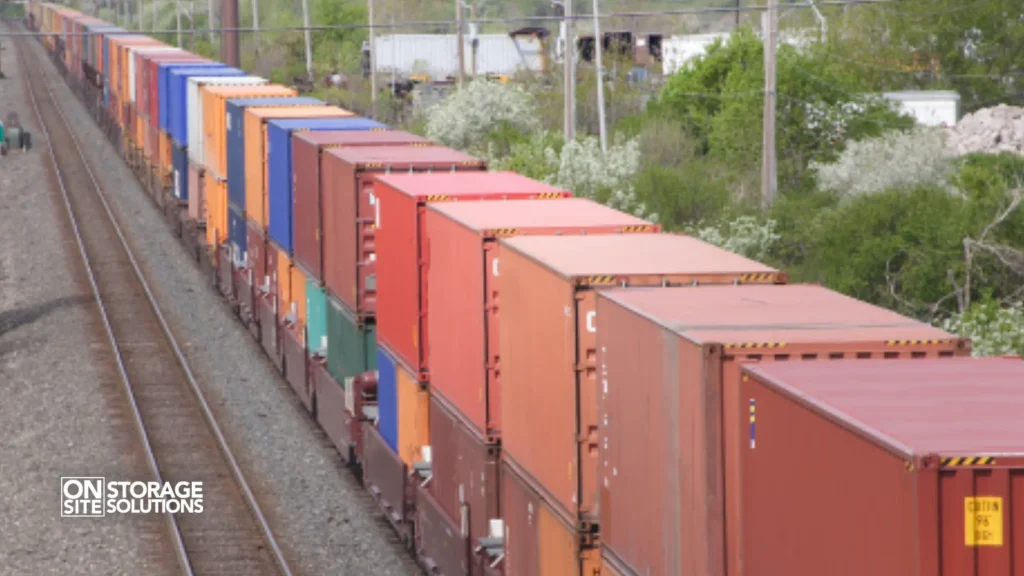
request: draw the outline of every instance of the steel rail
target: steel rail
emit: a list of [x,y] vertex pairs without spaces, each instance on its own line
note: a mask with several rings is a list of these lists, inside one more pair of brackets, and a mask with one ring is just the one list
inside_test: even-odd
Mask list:
[[[101,203],[112,227],[116,233],[159,324],[185,375],[186,379],[224,458],[241,489],[280,570],[286,576],[292,576],[292,572],[279,545],[225,439],[180,347],[159,307],[115,216],[112,211],[63,109],[46,80],[42,78],[45,90],[66,129],[88,175],[94,192]],[[163,482],[124,363],[123,357],[104,305],[70,200],[52,142],[41,113],[33,84],[29,79],[29,96],[36,116],[47,142],[47,150],[57,178],[62,197],[97,305],[100,311],[108,338],[115,355],[119,371],[146,454],[150,466],[157,481]],[[175,515],[167,513],[180,564],[187,575],[193,576],[192,566]],[[18,40],[16,50],[22,70],[29,70],[24,48]]]

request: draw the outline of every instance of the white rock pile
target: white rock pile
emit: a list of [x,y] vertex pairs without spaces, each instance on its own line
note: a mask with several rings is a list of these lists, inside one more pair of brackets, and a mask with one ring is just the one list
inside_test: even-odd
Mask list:
[[949,129],[947,143],[960,155],[976,152],[988,153],[1013,152],[1024,154],[1024,108],[1001,104],[995,107],[985,108],[964,116],[955,126]]

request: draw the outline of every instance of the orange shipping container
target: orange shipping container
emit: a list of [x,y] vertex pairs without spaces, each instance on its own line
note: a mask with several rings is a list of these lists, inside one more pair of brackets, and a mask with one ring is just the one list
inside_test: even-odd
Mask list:
[[598,389],[600,518],[601,540],[607,555],[632,572],[660,576],[680,574],[736,575],[741,557],[738,542],[741,525],[740,458],[749,410],[738,390],[742,362],[820,362],[844,357],[861,359],[939,357],[970,353],[968,344],[939,329],[815,285],[782,286],[716,286],[602,291],[596,300],[600,329],[597,334],[598,364],[601,381]]
[[161,176],[167,176],[173,171],[172,146],[170,137],[163,130],[159,130],[158,143],[159,150],[158,151],[160,172]]
[[597,473],[596,336],[598,322],[595,310],[596,290],[604,287],[785,282],[785,275],[764,265],[687,236],[660,234],[560,236],[530,236],[500,240],[502,316],[517,321],[500,323],[502,449],[504,457],[549,500],[567,522],[575,524],[582,515],[596,515],[598,499]]
[[398,423],[398,454],[410,469],[415,463],[423,460],[422,453],[422,447],[429,444],[429,392],[420,386],[418,380],[400,363],[396,363],[396,374],[398,398],[398,412],[401,416]]
[[328,118],[351,117],[353,113],[334,106],[298,106],[296,107],[249,107],[245,109],[244,131],[245,151],[245,210],[247,219],[259,225],[263,230],[267,230],[268,198],[266,152],[266,121],[273,119],[298,118]]
[[743,540],[744,575],[751,576],[1018,576],[1024,572],[1024,390],[1024,363],[1017,358],[967,358],[950,360],[892,360],[765,364],[746,367],[739,391],[749,407],[753,441],[742,446]]
[[227,150],[226,141],[227,126],[226,101],[235,98],[291,97],[297,94],[295,90],[278,85],[264,85],[260,86],[208,86],[202,91],[204,114],[203,118],[206,143],[204,163],[206,170],[213,171],[215,176],[223,180],[227,179]]
[[208,171],[202,174],[206,209],[206,231],[208,244],[212,246],[219,246],[228,240],[227,188],[226,182],[212,177]]
[[289,300],[283,301],[280,310],[280,320],[284,321],[284,316],[294,311],[296,318],[295,330],[297,334],[302,335],[306,324],[307,306],[306,295],[306,277],[299,266],[296,266],[293,260],[290,261],[290,281]]

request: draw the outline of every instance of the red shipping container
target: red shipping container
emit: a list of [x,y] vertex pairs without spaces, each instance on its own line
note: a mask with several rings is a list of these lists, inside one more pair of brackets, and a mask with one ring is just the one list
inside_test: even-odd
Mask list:
[[452,403],[461,417],[480,434],[495,440],[500,433],[499,276],[498,237],[534,235],[567,235],[660,232],[659,226],[587,199],[568,198],[557,202],[538,200],[496,205],[490,202],[437,203],[429,205],[426,212],[426,224],[430,231],[430,243],[428,283],[433,289],[428,300],[428,317],[446,319],[429,325],[431,392],[442,395]]
[[[269,286],[269,279],[267,276],[268,264],[266,260],[266,235],[264,230],[253,222],[246,220],[247,229],[246,254],[247,261],[246,266],[252,270],[252,280],[255,286]],[[273,269],[276,270],[276,263]]]
[[[376,224],[380,214],[375,211],[375,176],[396,172],[446,172],[466,171],[485,174],[486,161],[440,146],[375,146],[330,149],[324,157],[322,180],[322,243],[321,258],[327,288],[362,319],[373,316],[376,311]],[[308,213],[303,220],[307,225],[316,221],[316,215]],[[315,251],[306,253],[308,261],[315,258]]]
[[479,539],[489,536],[489,520],[501,518],[499,492],[500,449],[465,425],[454,412],[452,406],[442,398],[431,392],[430,397],[429,433],[432,473],[429,489],[448,518],[458,523],[462,516],[461,510],[465,504],[471,545],[475,548]]
[[695,284],[771,283],[784,281],[786,276],[764,265],[687,236],[662,234],[580,236],[528,236],[500,240],[502,285],[502,315],[516,320],[500,324],[502,446],[504,457],[554,506],[568,523],[597,515],[598,429],[595,295],[600,288],[620,286],[687,286]]
[[945,357],[969,354],[969,344],[937,328],[814,285],[782,286],[717,286],[603,291],[596,300],[601,329],[597,335],[599,384],[598,391],[600,512],[602,544],[608,556],[637,573],[656,575],[691,573],[715,575],[736,574],[739,558],[738,538],[740,525],[739,460],[743,441],[742,428],[747,422],[747,406],[739,393],[740,363],[842,359]]
[[1024,398],[1024,362],[999,358],[941,360],[767,364],[745,368],[739,390],[750,420],[742,423],[742,560],[740,573],[750,576],[857,575],[1004,576],[1024,574]]
[[511,172],[479,172],[475,173],[443,173],[408,175],[379,175],[375,187],[375,231],[378,341],[385,343],[424,382],[428,376],[427,310],[429,261],[423,256],[429,254],[429,242],[423,206],[429,202],[447,202],[477,200],[512,200],[569,197],[571,193]]
[[507,462],[503,462],[501,477],[502,508],[504,512],[505,551],[503,576],[592,576],[599,572],[600,556],[593,533],[579,533],[573,523],[566,523],[522,477]]
[[293,133],[294,211],[294,253],[299,264],[313,276],[323,282],[322,242],[325,234],[322,224],[321,189],[330,189],[341,184],[328,181],[321,183],[321,168],[325,149],[360,146],[432,145],[424,138],[402,131],[379,130],[363,131],[302,131]]

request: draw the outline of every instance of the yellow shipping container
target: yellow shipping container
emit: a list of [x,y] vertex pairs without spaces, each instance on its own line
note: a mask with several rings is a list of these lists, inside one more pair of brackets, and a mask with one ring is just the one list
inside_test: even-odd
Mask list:
[[245,186],[245,203],[246,217],[266,231],[268,208],[266,153],[266,121],[273,119],[304,118],[337,118],[355,116],[352,112],[334,106],[297,106],[293,107],[246,107],[244,126]]
[[202,89],[205,141],[205,157],[203,161],[207,171],[213,171],[217,178],[227,179],[227,156],[226,135],[227,131],[226,100],[236,98],[252,98],[293,97],[298,94],[295,90],[279,85],[264,85],[262,86],[207,86]]

